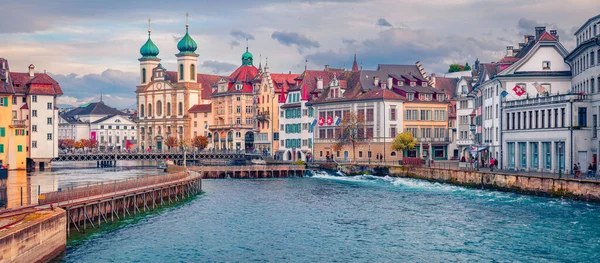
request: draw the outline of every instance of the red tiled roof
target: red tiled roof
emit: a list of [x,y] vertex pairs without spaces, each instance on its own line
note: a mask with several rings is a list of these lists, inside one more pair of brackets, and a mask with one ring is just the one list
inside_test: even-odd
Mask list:
[[211,104],[197,104],[193,106],[187,111],[192,112],[211,112]]
[[[202,74],[198,73],[196,78],[197,82],[197,83],[201,84],[202,90],[203,91],[201,95],[202,99],[207,100],[209,100],[211,96],[212,92],[212,87],[221,77],[222,76],[207,74]],[[173,71],[167,71],[165,72],[166,78],[164,78],[172,83],[178,83],[178,73]]]
[[251,81],[258,73],[258,69],[254,66],[250,66],[242,65],[233,72],[227,79],[231,82],[241,81],[239,82]]
[[506,57],[502,58],[499,62],[498,60],[498,63],[509,63],[511,64],[520,60],[520,58],[512,57]]
[[25,93],[37,95],[62,95],[63,93],[61,88],[59,84],[51,77],[47,74],[43,73],[35,73],[33,79],[31,79],[28,73],[9,72],[16,92],[19,93]]
[[539,41],[557,41],[556,37],[553,36],[547,32],[544,32],[540,38]]
[[275,90],[275,92],[281,92],[282,88],[285,92],[295,84],[295,80],[294,79],[301,75],[299,74],[282,74],[272,73],[270,75],[273,82],[273,86]]
[[436,77],[435,78],[435,88],[442,91],[449,97],[453,97],[455,93],[456,89],[456,86],[458,82],[458,78],[457,78]]

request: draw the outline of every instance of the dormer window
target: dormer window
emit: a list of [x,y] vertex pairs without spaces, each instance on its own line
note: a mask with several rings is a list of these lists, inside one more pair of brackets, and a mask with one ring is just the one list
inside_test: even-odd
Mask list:
[[387,84],[386,83],[382,83],[381,86],[382,89],[386,89],[387,88]]
[[413,87],[417,86],[416,85],[416,82],[410,82],[410,86]]
[[241,90],[243,85],[241,84],[236,84],[236,90],[239,90],[237,91]]
[[[409,93],[408,92],[407,97],[409,101],[413,101],[414,99],[414,94],[413,93]],[[400,83],[402,83],[401,81]]]
[[422,84],[423,87],[427,87],[427,82],[423,81]]
[[438,94],[437,96],[439,101],[444,101],[446,97],[445,94]]
[[398,81],[398,86],[403,86],[404,84],[404,82],[402,81]]

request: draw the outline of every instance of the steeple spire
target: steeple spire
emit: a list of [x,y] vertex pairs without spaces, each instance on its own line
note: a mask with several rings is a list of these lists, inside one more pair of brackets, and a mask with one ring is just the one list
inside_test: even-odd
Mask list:
[[[359,70],[356,58],[356,53],[354,53],[354,60],[352,70],[354,72],[359,71]],[[362,70],[362,66],[361,64],[361,68]]]
[[190,13],[186,12],[186,33],[188,32],[189,24],[189,14]]

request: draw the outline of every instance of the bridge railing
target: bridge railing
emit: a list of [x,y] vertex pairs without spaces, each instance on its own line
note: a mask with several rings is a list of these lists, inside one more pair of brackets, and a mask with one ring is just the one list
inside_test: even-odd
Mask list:
[[107,195],[111,195],[123,191],[131,190],[135,189],[183,179],[190,176],[186,171],[176,173],[138,178],[129,179],[111,182],[95,184],[61,191],[45,193],[39,202],[41,205],[54,203],[78,201],[82,199]]

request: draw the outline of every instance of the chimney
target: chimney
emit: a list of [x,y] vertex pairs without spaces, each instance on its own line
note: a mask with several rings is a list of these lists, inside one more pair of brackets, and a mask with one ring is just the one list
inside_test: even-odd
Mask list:
[[551,30],[549,31],[552,36],[554,36],[558,41],[559,39],[559,37],[557,33],[557,30]]
[[329,65],[325,65],[324,70],[325,71],[329,71]]
[[34,72],[35,66],[32,64],[30,64],[29,67],[29,76],[31,79],[34,78]]
[[434,73],[431,74],[431,78],[430,83],[432,88],[433,86],[435,89],[436,79],[436,74]]
[[379,86],[380,79],[379,81],[379,76],[374,76],[374,79],[373,77],[374,81],[373,82],[376,87],[380,87]]
[[506,57],[513,57],[514,53],[513,55],[513,46],[507,46],[506,51]]
[[323,79],[321,78],[317,78],[317,88],[318,90],[322,90],[323,88]]
[[388,75],[387,82],[388,89],[392,89],[393,84],[393,80],[391,76],[390,78]]
[[540,26],[542,27],[535,27],[535,40],[539,40],[542,35],[546,30],[546,27],[544,26]]
[[536,41],[535,40],[535,36],[531,35],[528,35],[528,39],[527,43],[532,42]]

